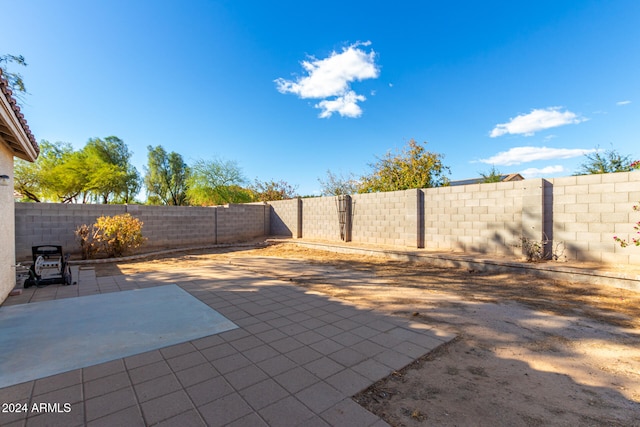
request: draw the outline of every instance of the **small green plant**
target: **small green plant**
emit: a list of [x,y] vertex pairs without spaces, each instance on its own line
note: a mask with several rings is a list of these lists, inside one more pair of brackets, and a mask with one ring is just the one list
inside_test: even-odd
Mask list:
[[82,252],[83,259],[89,259],[94,257],[98,252],[104,252],[107,257],[118,257],[142,245],[146,239],[142,234],[142,230],[143,222],[127,213],[119,215],[99,217],[92,226],[82,225],[75,232],[79,239]]
[[[630,242],[617,236],[613,236],[613,238],[616,242],[620,244],[621,247],[626,247],[630,244],[632,244],[636,246],[640,246],[640,238],[632,238]],[[640,221],[639,221],[632,227],[636,230],[636,234],[640,234]],[[640,211],[640,204],[638,205],[634,205],[633,208],[634,211]]]

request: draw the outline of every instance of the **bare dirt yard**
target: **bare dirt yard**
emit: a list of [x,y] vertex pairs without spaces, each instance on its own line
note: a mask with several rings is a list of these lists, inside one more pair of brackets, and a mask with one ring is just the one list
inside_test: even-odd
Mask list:
[[230,263],[236,267],[279,278],[305,288],[430,326],[454,332],[456,338],[353,397],[356,401],[394,426],[640,426],[640,293],[614,288],[542,279],[524,274],[478,272],[471,270],[433,267],[426,265],[365,256],[348,255],[302,248],[292,244],[279,244],[263,248],[222,249],[186,252],[134,262],[96,265],[97,275],[127,274],[213,263]]

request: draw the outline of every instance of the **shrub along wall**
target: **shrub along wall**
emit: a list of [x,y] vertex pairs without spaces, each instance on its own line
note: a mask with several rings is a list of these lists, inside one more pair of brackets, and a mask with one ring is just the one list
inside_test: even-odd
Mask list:
[[147,239],[144,248],[149,249],[175,248],[241,241],[269,234],[269,207],[264,204],[235,204],[213,207],[187,207],[132,205],[55,204],[51,203],[16,203],[15,210],[16,234],[16,260],[31,259],[31,247],[39,245],[62,245],[65,252],[80,254],[80,247],[73,231],[82,224],[93,224],[98,217],[129,213],[143,222],[143,234]]

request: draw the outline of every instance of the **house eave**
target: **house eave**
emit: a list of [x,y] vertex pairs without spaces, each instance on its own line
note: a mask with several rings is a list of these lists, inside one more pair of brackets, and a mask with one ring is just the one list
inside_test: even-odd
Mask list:
[[12,95],[12,93],[0,70],[0,141],[6,145],[16,157],[32,162],[37,159],[39,152],[39,147],[32,134],[20,109]]

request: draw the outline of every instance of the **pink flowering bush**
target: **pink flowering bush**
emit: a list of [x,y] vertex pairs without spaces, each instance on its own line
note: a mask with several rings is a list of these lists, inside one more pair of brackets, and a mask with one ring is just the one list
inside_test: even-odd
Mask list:
[[[621,247],[627,247],[630,243],[628,241],[617,236],[613,236],[614,240],[619,243]],[[631,240],[631,244],[635,245],[636,246],[640,246],[640,238],[632,238]],[[640,221],[639,221],[632,227],[636,230],[636,234],[640,234]],[[640,211],[640,205],[636,205],[632,207],[634,211]],[[637,163],[639,162],[635,162],[633,163]]]

